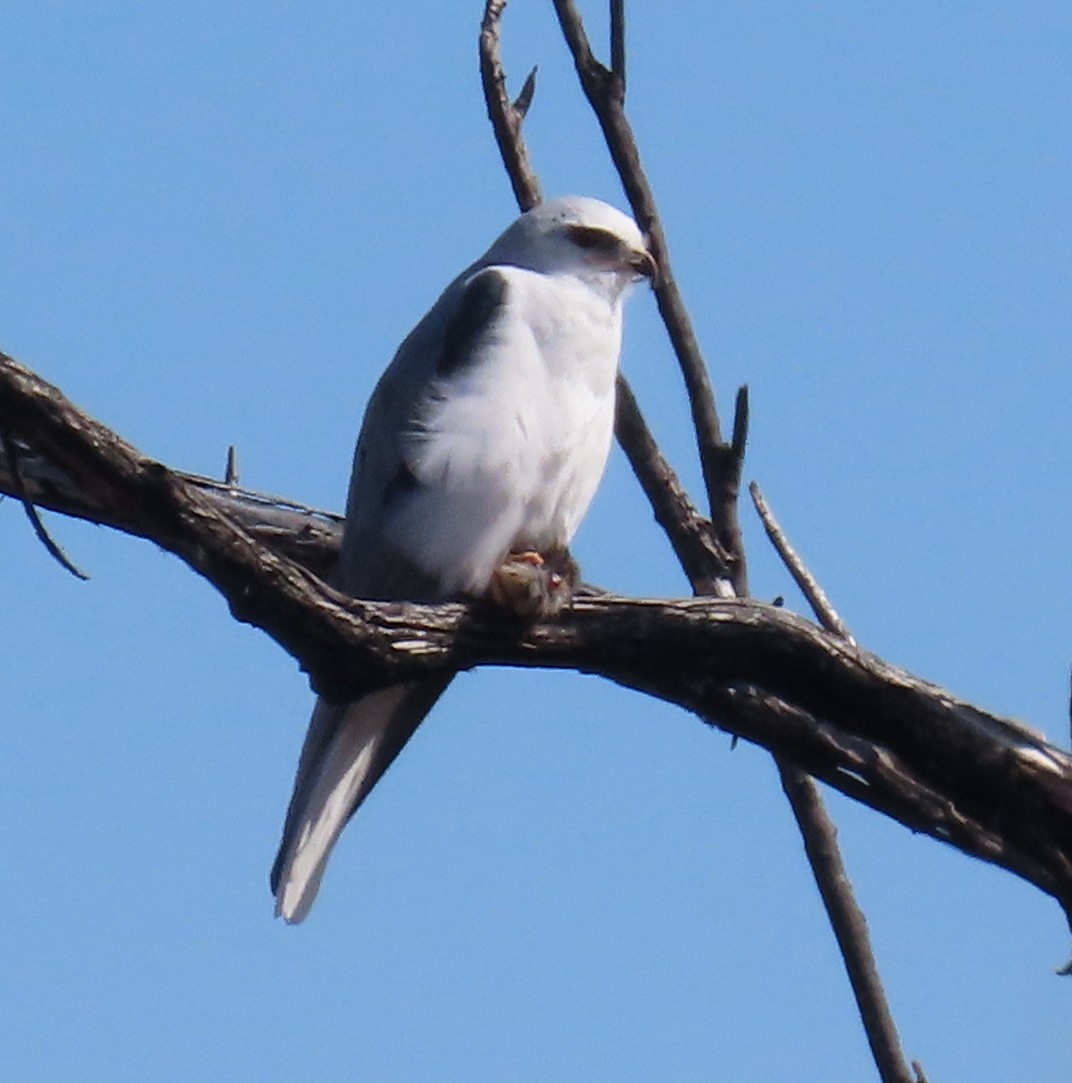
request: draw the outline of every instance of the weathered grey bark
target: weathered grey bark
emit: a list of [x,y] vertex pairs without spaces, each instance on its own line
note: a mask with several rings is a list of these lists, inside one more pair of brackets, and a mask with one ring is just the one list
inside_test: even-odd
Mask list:
[[[434,670],[490,664],[571,668],[599,675],[694,711],[704,721],[769,749],[850,796],[918,830],[1016,873],[1052,895],[1072,920],[1072,757],[1023,727],[973,706],[782,609],[745,601],[707,599],[655,600],[584,598],[554,624],[518,625],[479,605],[372,604],[342,597],[282,550],[277,524],[258,520],[257,500],[203,486],[152,461],[71,404],[59,391],[4,355],[0,355],[0,424],[53,479],[51,485],[77,496],[77,514],[152,540],[180,557],[221,591],[236,618],[263,628],[303,665],[319,688],[338,696]],[[318,567],[324,564],[321,516],[302,516],[317,541]]]
[[[272,550],[297,562],[322,578],[327,577],[337,557],[342,531],[342,517],[281,498],[242,489],[211,478],[175,471],[175,476],[199,493],[229,519]],[[17,474],[0,446],[0,494],[20,498],[19,479],[26,497],[33,505],[140,536],[147,536],[139,527],[140,517],[135,510],[124,504],[105,505],[90,492],[83,491],[71,475],[23,443],[17,442]]]

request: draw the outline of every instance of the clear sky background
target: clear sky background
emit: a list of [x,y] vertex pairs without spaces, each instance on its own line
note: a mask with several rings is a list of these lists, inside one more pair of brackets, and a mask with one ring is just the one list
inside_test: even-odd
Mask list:
[[[113,532],[50,516],[54,536],[93,579],[79,584],[49,559],[11,500],[0,505],[0,1062],[7,1080],[824,1081],[874,1077],[847,983],[769,757],[671,708],[579,675],[485,670],[461,677],[345,834],[309,922],[295,929],[273,920],[266,881],[312,696],[296,664],[261,633],[233,622],[219,596],[175,558]],[[739,382],[751,385],[754,423],[747,466],[860,641],[875,652],[1067,745],[1072,616],[1069,407],[1072,402],[1072,8],[1066,3],[634,3],[630,5],[630,111],[665,218],[673,259],[725,408]],[[218,475],[234,442],[246,485],[338,510],[365,398],[394,348],[452,275],[482,250],[516,213],[483,110],[475,61],[479,3],[87,3],[2,3],[0,343],[145,452],[177,468]],[[1068,1080],[1072,982],[1053,975],[1072,950],[1059,907],[1032,887],[833,796],[831,802],[907,1051],[938,1081]],[[505,58],[515,91],[532,63],[541,70],[527,135],[547,192],[622,198],[545,1],[513,0],[505,19]],[[575,547],[588,579],[624,592],[675,596],[686,587],[618,452]],[[623,364],[668,454],[698,492],[683,392],[649,296],[630,305]],[[747,513],[753,591],[800,604]],[[603,4],[583,5],[602,42]]]

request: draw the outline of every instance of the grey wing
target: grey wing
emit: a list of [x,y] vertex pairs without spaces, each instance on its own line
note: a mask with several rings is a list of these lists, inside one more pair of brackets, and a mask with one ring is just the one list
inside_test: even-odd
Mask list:
[[[334,580],[339,588],[355,596],[376,599],[430,600],[442,596],[435,582],[408,562],[385,538],[384,523],[398,503],[403,502],[418,484],[405,462],[403,438],[420,401],[433,380],[440,379],[462,366],[502,300],[501,278],[486,273],[458,278],[405,341],[371,397],[355,452],[341,558]],[[344,826],[404,746],[452,678],[446,676],[381,689],[350,703],[336,704],[320,699],[316,704],[302,750],[281,841],[270,877],[277,913],[292,922],[302,921],[313,903],[331,851]]]
[[356,597],[391,599],[432,600],[443,595],[426,579],[391,545],[385,528],[388,518],[401,512],[408,497],[421,487],[407,461],[407,445],[423,405],[468,366],[506,299],[507,281],[496,267],[460,275],[402,344],[391,364],[382,376],[370,400],[355,451],[346,512],[346,525],[335,585]]

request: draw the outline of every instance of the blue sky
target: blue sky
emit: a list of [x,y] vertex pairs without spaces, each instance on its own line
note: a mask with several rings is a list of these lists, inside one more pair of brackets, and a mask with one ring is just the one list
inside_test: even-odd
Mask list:
[[[0,912],[0,1052],[10,1079],[55,1080],[817,1080],[870,1078],[869,1057],[833,943],[769,758],[669,708],[580,676],[488,670],[462,676],[347,831],[310,920],[295,930],[273,920],[266,880],[312,696],[295,664],[258,631],[233,623],[217,594],[167,553],[101,529],[51,517],[53,534],[93,579],[77,584],[46,557],[13,502],[0,504],[0,845],[6,881]],[[868,648],[989,708],[1019,717],[1067,747],[1071,610],[1068,404],[1072,399],[1072,9],[1063,3],[722,4],[630,5],[630,111],[665,218],[675,265],[724,404],[747,381],[754,419],[746,477],[756,478],[851,628]],[[1,344],[149,454],[183,469],[218,475],[234,442],[246,485],[338,509],[364,401],[394,347],[451,275],[485,247],[515,213],[480,101],[474,49],[481,5],[4,4]],[[937,1080],[1068,1079],[1070,983],[1052,974],[1071,954],[1059,908],[1031,887],[832,796],[831,803],[907,1050]],[[622,200],[545,2],[514,0],[505,17],[505,59],[516,88],[533,62],[541,73],[527,134],[546,189]],[[587,578],[627,593],[674,595],[686,588],[619,454],[575,546]],[[683,393],[649,297],[629,309],[624,366],[667,452],[697,492]],[[796,598],[747,514],[753,592]],[[585,5],[597,35],[603,5]]]

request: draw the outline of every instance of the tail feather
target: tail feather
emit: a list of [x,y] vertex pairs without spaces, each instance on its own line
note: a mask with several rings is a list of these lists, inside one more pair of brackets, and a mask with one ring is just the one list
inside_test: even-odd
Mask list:
[[318,700],[307,735],[280,846],[271,875],[271,887],[276,899],[276,915],[293,924],[305,919],[314,901],[328,860],[343,827],[408,740],[451,678],[432,681],[412,682],[383,689],[341,706]]

